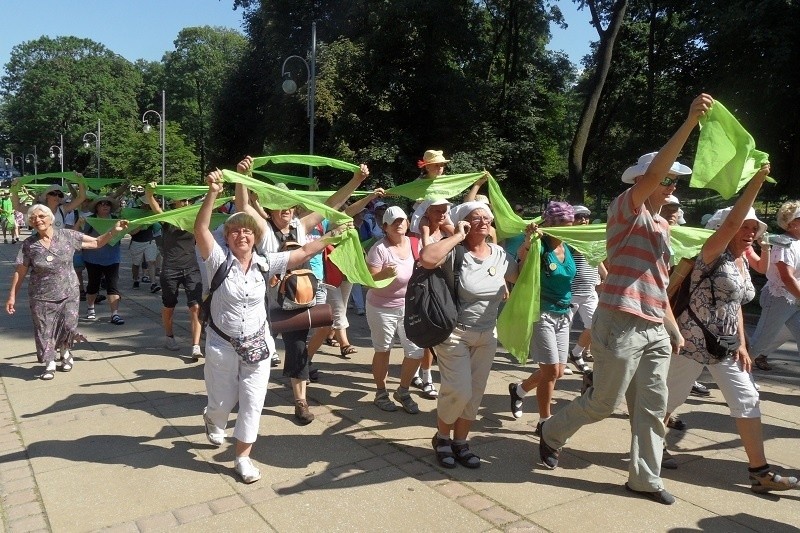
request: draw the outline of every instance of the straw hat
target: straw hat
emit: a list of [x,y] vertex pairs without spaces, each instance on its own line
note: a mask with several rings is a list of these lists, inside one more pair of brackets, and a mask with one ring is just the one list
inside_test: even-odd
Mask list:
[[428,150],[424,153],[422,161],[423,165],[426,165],[442,163],[449,163],[451,160],[444,158],[442,150]]
[[116,211],[119,207],[119,202],[115,199],[109,196],[99,196],[91,202],[89,207],[92,212],[96,212],[97,205],[101,202],[111,202],[111,210],[112,212]]

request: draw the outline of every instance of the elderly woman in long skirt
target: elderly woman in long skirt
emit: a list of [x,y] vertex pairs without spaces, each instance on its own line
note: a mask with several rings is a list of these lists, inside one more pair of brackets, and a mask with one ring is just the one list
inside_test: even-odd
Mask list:
[[69,350],[79,335],[77,331],[79,303],[79,285],[72,263],[73,254],[80,249],[96,249],[106,245],[115,235],[125,229],[127,221],[120,219],[110,231],[96,237],[89,236],[75,230],[54,228],[54,213],[46,205],[36,204],[29,209],[27,215],[28,223],[35,230],[22,244],[17,256],[9,297],[6,303],[6,311],[10,314],[15,314],[17,294],[26,275],[30,271],[28,290],[29,302],[34,328],[35,341],[38,361],[46,366],[39,378],[49,381],[55,377],[56,360],[61,358],[61,371],[68,372],[73,368],[73,357]]

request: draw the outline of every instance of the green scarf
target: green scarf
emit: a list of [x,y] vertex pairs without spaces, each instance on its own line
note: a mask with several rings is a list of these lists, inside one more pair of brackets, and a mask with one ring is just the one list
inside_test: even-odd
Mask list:
[[468,188],[485,174],[482,172],[477,173],[450,175],[440,177],[433,179],[418,179],[386,190],[387,195],[401,196],[413,200],[433,200],[453,197],[459,194]]
[[[717,191],[725,199],[729,199],[748,183],[753,176],[769,158],[768,154],[755,149],[755,141],[736,119],[719,101],[715,101],[708,112],[700,118],[700,132],[690,185],[694,188],[709,188]],[[772,178],[767,178],[768,182],[775,183]]]
[[[306,208],[321,214],[331,222],[334,227],[352,221],[351,217],[323,203],[306,198],[297,192],[271,185],[233,171],[222,170],[224,181],[232,183],[239,183],[258,194],[259,201],[266,209],[277,210],[302,205]],[[381,288],[387,286],[394,278],[378,281],[373,280],[369,272],[358,237],[358,232],[352,228],[339,237],[335,249],[329,256],[332,262],[345,274],[349,281],[369,287]]]

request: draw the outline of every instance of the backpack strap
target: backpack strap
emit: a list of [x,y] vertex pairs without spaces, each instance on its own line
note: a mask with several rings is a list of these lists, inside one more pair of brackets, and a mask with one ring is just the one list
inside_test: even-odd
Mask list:
[[712,304],[716,307],[716,298],[715,294],[713,281],[712,276],[718,269],[721,265],[723,261],[722,253],[717,259],[712,265],[708,272],[702,273],[698,282],[696,286],[690,291],[689,296],[689,302],[691,302],[691,297],[699,288],[701,284],[704,280],[708,278],[710,284],[712,300]]
[[215,272],[210,283],[209,290],[209,296],[215,291],[216,291],[226,278],[232,267],[233,257],[230,249],[228,249],[225,263],[221,264]]
[[452,271],[453,275],[452,279],[453,285],[450,287],[457,310],[460,310],[460,304],[458,295],[458,291],[460,283],[460,272],[464,262],[465,250],[464,246],[462,244],[458,244],[454,249]]

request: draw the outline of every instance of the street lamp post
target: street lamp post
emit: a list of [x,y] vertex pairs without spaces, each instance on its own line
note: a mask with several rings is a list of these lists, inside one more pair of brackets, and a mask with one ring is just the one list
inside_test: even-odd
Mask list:
[[25,161],[29,163],[32,163],[34,168],[34,174],[38,176],[38,157],[36,149],[36,146],[34,146],[34,150],[33,154],[26,154],[25,157]]
[[[307,82],[308,91],[307,94],[307,113],[309,121],[309,154],[314,155],[315,102],[315,87],[316,75],[315,71],[316,57],[316,22],[312,22],[312,37],[310,57],[310,62],[298,55],[291,55],[284,60],[281,71],[281,75],[284,79],[282,86],[284,93],[289,94],[294,94],[297,89],[297,83],[291,78],[291,73],[286,70],[287,62],[292,59],[296,59],[302,62],[306,68],[308,77]],[[313,177],[313,167],[309,167],[309,177]]]
[[143,129],[144,133],[149,133],[151,129],[151,125],[147,119],[147,115],[151,113],[158,117],[159,123],[159,142],[161,147],[162,185],[165,185],[165,134],[166,125],[165,106],[165,91],[162,89],[162,104],[160,113],[154,110],[149,110],[145,111],[142,117]]
[[24,168],[24,162],[25,164],[24,156],[17,156],[13,158],[14,162],[19,162],[20,166],[21,177],[22,175],[23,177],[25,173]]
[[96,151],[97,169],[97,177],[100,177],[100,125],[100,121],[98,118],[97,127],[97,133],[88,132],[83,135],[83,142],[85,148],[89,148],[90,144],[89,139],[93,137]]

